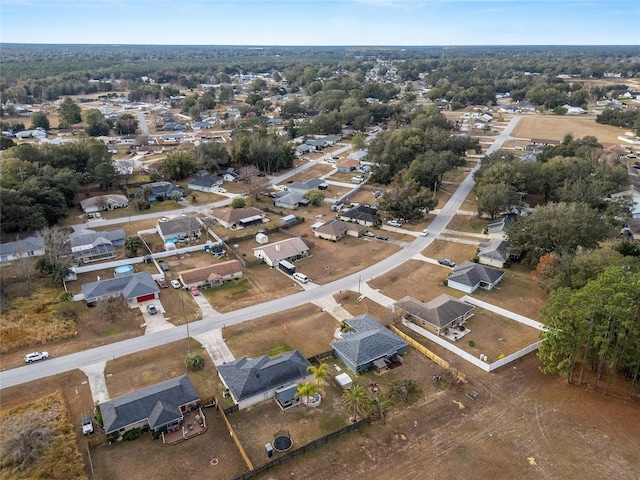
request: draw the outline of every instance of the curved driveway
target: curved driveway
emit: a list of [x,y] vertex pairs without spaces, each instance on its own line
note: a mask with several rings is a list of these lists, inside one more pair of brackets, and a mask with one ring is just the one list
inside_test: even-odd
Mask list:
[[[443,231],[473,187],[473,173],[481,165],[478,163],[457,189],[429,226],[430,233],[429,237],[418,237],[404,248],[380,262],[358,272],[325,285],[314,287],[296,294],[224,314],[207,316],[202,320],[189,324],[189,333],[193,336],[213,330],[240,323],[288,309],[331,295],[341,290],[356,289],[360,281],[367,281],[395,268],[421,251],[433,241]],[[188,328],[184,325],[162,331],[56,358],[51,358],[47,361],[0,372],[0,388],[9,387],[105,361],[186,338]],[[499,149],[508,137],[520,118],[515,116],[487,152],[491,153]]]

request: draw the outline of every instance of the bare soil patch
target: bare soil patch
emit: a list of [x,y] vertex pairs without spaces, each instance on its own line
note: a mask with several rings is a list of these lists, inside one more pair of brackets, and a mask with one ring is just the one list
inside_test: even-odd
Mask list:
[[[538,371],[539,362],[534,355],[528,355],[511,366],[490,374],[474,369],[465,372],[470,380],[468,385],[459,385],[417,405],[394,413],[387,420],[387,426],[377,423],[360,432],[355,432],[269,472],[260,478],[294,478],[303,480],[315,478],[320,470],[325,477],[339,479],[362,478],[376,479],[509,478],[535,479],[540,478],[581,478],[586,480],[606,478],[632,479],[636,477],[640,454],[636,446],[639,440],[640,422],[637,403],[604,397],[581,388],[567,385],[563,379],[543,375]],[[471,400],[467,395],[471,389],[478,392],[477,400]],[[585,459],[597,459],[597,467]]]
[[624,133],[620,128],[613,126],[598,124],[595,120],[595,116],[591,115],[581,116],[577,117],[573,116],[551,116],[538,115],[529,117],[522,117],[512,133],[513,137],[534,138],[538,138],[556,140],[562,140],[566,134],[570,134],[575,138],[582,138],[586,136],[595,136],[599,142],[612,143],[619,143],[618,136]]
[[418,300],[426,302],[436,297],[442,293],[447,293],[451,294],[451,290],[444,286],[444,281],[450,272],[449,268],[446,268],[417,260],[409,260],[398,267],[383,275],[368,282],[370,287],[378,289],[385,295],[397,300],[407,295],[410,295]]

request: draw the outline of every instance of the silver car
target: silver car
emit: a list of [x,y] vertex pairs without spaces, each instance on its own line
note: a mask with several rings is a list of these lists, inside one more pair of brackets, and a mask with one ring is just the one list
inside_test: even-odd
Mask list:
[[25,355],[24,359],[26,363],[31,363],[37,361],[43,360],[48,358],[49,356],[48,352],[44,351],[42,352],[33,352],[26,355]]

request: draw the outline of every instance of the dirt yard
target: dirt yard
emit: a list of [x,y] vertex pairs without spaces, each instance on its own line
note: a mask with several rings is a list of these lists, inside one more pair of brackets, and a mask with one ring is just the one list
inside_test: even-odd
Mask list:
[[[491,374],[474,369],[464,372],[472,379],[469,384],[447,390],[434,398],[390,416],[386,426],[378,423],[360,432],[355,432],[269,472],[260,477],[264,479],[278,478],[315,479],[320,470],[324,478],[341,479],[361,478],[374,479],[512,478],[527,479],[552,478],[580,478],[586,480],[599,480],[603,478],[635,479],[640,461],[640,420],[638,404],[593,393],[582,388],[568,385],[562,379],[542,375],[538,369],[539,363],[535,355],[529,355],[512,365]],[[473,389],[478,392],[477,400],[471,400],[466,394]]]
[[593,115],[583,116],[575,116],[538,115],[523,117],[519,122],[512,133],[512,137],[534,138],[556,140],[562,140],[566,134],[571,134],[575,138],[582,138],[586,136],[595,136],[599,142],[612,143],[619,143],[618,136],[624,133],[625,130],[617,127],[597,124]]

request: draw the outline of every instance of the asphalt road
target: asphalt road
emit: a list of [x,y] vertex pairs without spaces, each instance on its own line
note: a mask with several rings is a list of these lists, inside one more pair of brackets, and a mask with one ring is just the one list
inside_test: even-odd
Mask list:
[[[44,361],[0,372],[0,388],[5,388],[21,384],[130,354],[176,341],[187,337],[187,327],[191,336],[227,326],[233,325],[295,307],[347,289],[357,290],[360,281],[368,281],[396,267],[420,252],[433,241],[447,226],[473,187],[473,172],[480,166],[479,162],[465,179],[429,226],[430,235],[426,237],[418,237],[404,248],[376,264],[326,285],[317,286],[293,295],[224,314],[208,316],[202,320],[185,325],[162,331],[56,358],[55,351],[50,351],[50,358]],[[509,137],[511,132],[519,120],[516,115],[502,133],[496,137],[494,144],[487,150],[487,154],[498,150]]]

